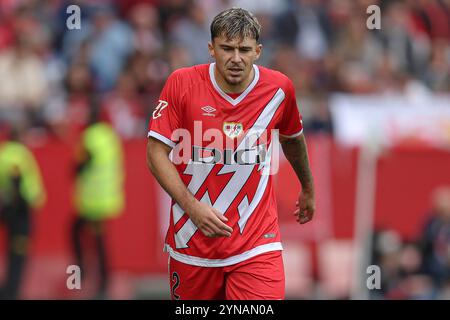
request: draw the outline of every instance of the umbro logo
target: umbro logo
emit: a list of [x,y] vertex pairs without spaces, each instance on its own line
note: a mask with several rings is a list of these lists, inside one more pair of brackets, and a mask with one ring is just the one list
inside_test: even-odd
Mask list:
[[212,116],[215,117],[215,113],[213,113],[217,110],[216,109],[208,105],[206,106],[205,106],[201,108],[204,112],[202,115],[208,116]]

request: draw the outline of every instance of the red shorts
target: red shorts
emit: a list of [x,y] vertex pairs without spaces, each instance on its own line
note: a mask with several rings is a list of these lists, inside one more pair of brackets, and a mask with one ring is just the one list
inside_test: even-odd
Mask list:
[[223,267],[202,267],[186,264],[169,257],[169,270],[171,293],[172,300],[273,300],[284,299],[285,291],[285,281],[284,268],[281,251],[271,251],[254,257],[234,265]]

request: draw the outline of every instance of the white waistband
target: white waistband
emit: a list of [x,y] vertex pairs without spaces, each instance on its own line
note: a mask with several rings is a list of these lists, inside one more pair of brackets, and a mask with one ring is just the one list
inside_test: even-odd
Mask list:
[[264,244],[247,251],[240,254],[223,259],[210,259],[197,257],[184,254],[178,252],[174,250],[166,243],[164,250],[168,252],[171,258],[186,264],[197,266],[206,267],[222,267],[231,265],[236,264],[258,255],[264,253],[272,251],[278,251],[283,250],[282,244],[279,242],[274,242],[272,243]]

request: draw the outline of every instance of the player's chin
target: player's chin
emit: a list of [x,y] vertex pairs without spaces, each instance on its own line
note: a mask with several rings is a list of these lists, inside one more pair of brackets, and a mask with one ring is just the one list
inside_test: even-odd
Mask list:
[[229,75],[227,78],[227,82],[230,84],[234,85],[238,85],[242,83],[243,79],[243,77],[239,75],[240,76]]

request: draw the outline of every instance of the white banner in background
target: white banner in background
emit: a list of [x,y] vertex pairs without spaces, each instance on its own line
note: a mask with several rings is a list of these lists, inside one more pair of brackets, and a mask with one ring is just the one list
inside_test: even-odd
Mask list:
[[372,95],[362,96],[335,94],[330,98],[330,110],[336,139],[341,143],[348,146],[358,146],[368,142],[388,146],[416,141],[415,142],[438,147],[450,148],[450,96],[432,96],[417,100],[411,100],[403,96],[390,96]]

